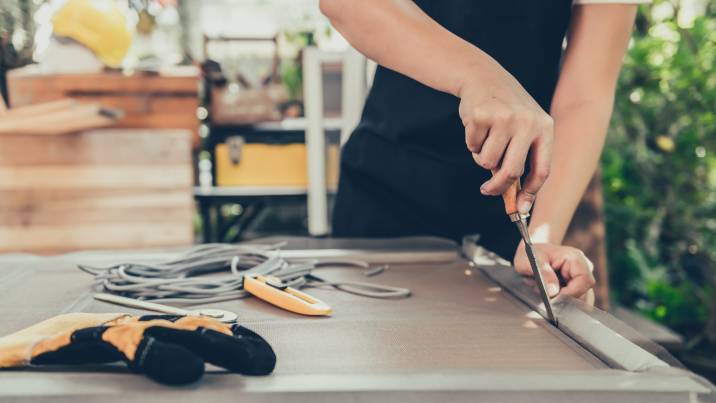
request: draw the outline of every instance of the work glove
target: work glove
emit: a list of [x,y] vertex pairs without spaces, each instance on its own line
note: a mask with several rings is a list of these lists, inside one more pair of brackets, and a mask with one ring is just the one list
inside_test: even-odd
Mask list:
[[57,316],[0,339],[0,367],[22,367],[32,365],[70,365],[106,363],[124,361],[132,371],[144,374],[154,380],[164,384],[179,385],[195,382],[201,378],[205,370],[205,362],[224,368],[231,372],[247,375],[267,375],[273,371],[276,359],[275,354],[270,345],[259,335],[239,325],[228,325],[208,317],[160,315],[135,316],[120,314],[102,314],[72,313]]

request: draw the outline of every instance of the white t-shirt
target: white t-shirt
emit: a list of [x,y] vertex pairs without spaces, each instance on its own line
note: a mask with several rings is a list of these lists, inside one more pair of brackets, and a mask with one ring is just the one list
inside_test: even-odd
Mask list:
[[577,5],[578,4],[641,4],[650,3],[652,0],[574,0],[573,4]]

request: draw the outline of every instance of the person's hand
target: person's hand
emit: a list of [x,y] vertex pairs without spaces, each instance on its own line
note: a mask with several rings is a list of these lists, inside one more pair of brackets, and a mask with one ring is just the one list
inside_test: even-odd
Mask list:
[[[541,268],[542,274],[546,284],[547,293],[551,297],[561,294],[584,299],[589,303],[593,303],[593,293],[592,288],[596,282],[592,273],[594,264],[580,250],[572,247],[545,243],[532,245]],[[522,241],[516,251],[513,262],[516,272],[526,276],[534,276],[526,254],[524,243]],[[566,281],[567,285],[560,289],[560,284],[556,272]]]
[[483,69],[470,81],[465,82],[460,88],[459,96],[460,100],[459,113],[465,128],[465,139],[467,147],[477,164],[488,170],[496,170],[494,177],[482,184],[481,192],[486,195],[501,195],[515,180],[519,180],[525,169],[526,159],[530,150],[530,171],[518,196],[518,211],[526,215],[531,209],[536,194],[549,176],[553,138],[553,120],[527,92],[518,81],[500,66],[496,64],[493,69]]

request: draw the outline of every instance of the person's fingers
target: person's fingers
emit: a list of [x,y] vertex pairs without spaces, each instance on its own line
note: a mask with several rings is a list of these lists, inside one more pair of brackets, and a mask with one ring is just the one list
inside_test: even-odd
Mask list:
[[545,245],[533,246],[533,248],[537,262],[540,266],[540,270],[542,274],[545,283],[546,291],[549,297],[555,297],[560,291],[560,283],[556,271],[557,268],[552,260],[552,256],[553,250],[551,245],[543,244]]
[[[491,170],[498,168],[509,142],[509,135],[505,128],[498,126],[492,126],[489,131],[487,137],[482,146],[481,152],[477,154],[473,154],[473,158],[477,164],[486,169]],[[480,189],[482,194],[487,195],[501,195],[495,191],[508,186],[503,186],[504,180],[499,180],[493,176],[492,178],[482,184]]]
[[538,264],[540,262],[541,266],[540,270],[545,283],[546,290],[549,297],[553,297],[560,293],[560,289],[559,280],[555,271],[553,267],[548,263],[543,260],[538,260]]
[[530,211],[536,195],[549,176],[550,172],[552,156],[553,127],[550,119],[548,122],[542,124],[542,133],[532,144],[530,160],[530,171],[523,184],[522,189],[518,195],[518,209],[521,214],[526,214]]
[[515,181],[520,180],[523,173],[526,160],[530,146],[530,138],[526,135],[513,136],[509,143],[501,164],[499,170],[495,173],[493,178],[485,183],[483,189],[490,194],[503,194]]
[[474,121],[470,121],[465,128],[465,139],[466,145],[469,151],[474,155],[479,154],[482,148],[484,142],[487,137],[488,133],[489,126],[484,125]]
[[567,282],[566,286],[562,288],[561,293],[565,295],[576,297],[581,297],[595,285],[596,281],[592,273],[593,264],[585,257],[581,251],[574,250],[569,252],[562,257],[562,263],[559,269],[563,277]]
[[595,305],[595,301],[596,299],[594,290],[593,288],[588,290],[585,294],[578,298],[587,306],[592,307]]
[[560,257],[561,260],[558,264],[560,273],[567,282],[575,276],[580,274],[586,270],[591,275],[594,270],[594,265],[581,250],[567,246],[567,251],[562,253]]
[[576,276],[571,279],[567,284],[560,292],[565,295],[576,297],[580,297],[593,287],[595,283],[594,277],[587,273],[583,273]]
[[[533,249],[541,273],[544,281],[547,293],[550,297],[556,296],[560,291],[559,279],[552,265],[551,266],[549,255],[541,249],[548,246],[546,245],[542,245],[539,247],[533,247]],[[526,256],[526,251],[522,250],[518,252],[521,255],[515,259],[515,268],[517,272],[523,275],[533,277],[534,274]]]
[[536,193],[531,193],[523,189],[518,193],[517,202],[518,212],[523,215],[529,214],[536,199]]
[[477,154],[474,157],[477,164],[486,169],[491,170],[498,167],[509,141],[509,137],[508,128],[504,125],[492,125],[486,138],[482,145],[481,151]]
[[515,271],[519,274],[523,276],[532,277],[533,273],[529,264],[529,263],[525,257],[515,261],[515,266],[514,264]]

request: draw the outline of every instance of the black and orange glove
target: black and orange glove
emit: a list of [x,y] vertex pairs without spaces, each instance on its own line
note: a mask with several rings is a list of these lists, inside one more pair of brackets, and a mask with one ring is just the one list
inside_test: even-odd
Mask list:
[[261,336],[239,325],[228,325],[207,317],[158,315],[137,316],[110,314],[73,313],[60,315],[0,339],[0,367],[20,367],[32,365],[69,365],[106,363],[124,361],[135,372],[144,374],[152,379],[165,384],[178,385],[194,382],[201,378],[205,370],[205,362],[224,368],[232,372],[247,375],[267,375],[273,371],[276,359],[273,349]]

